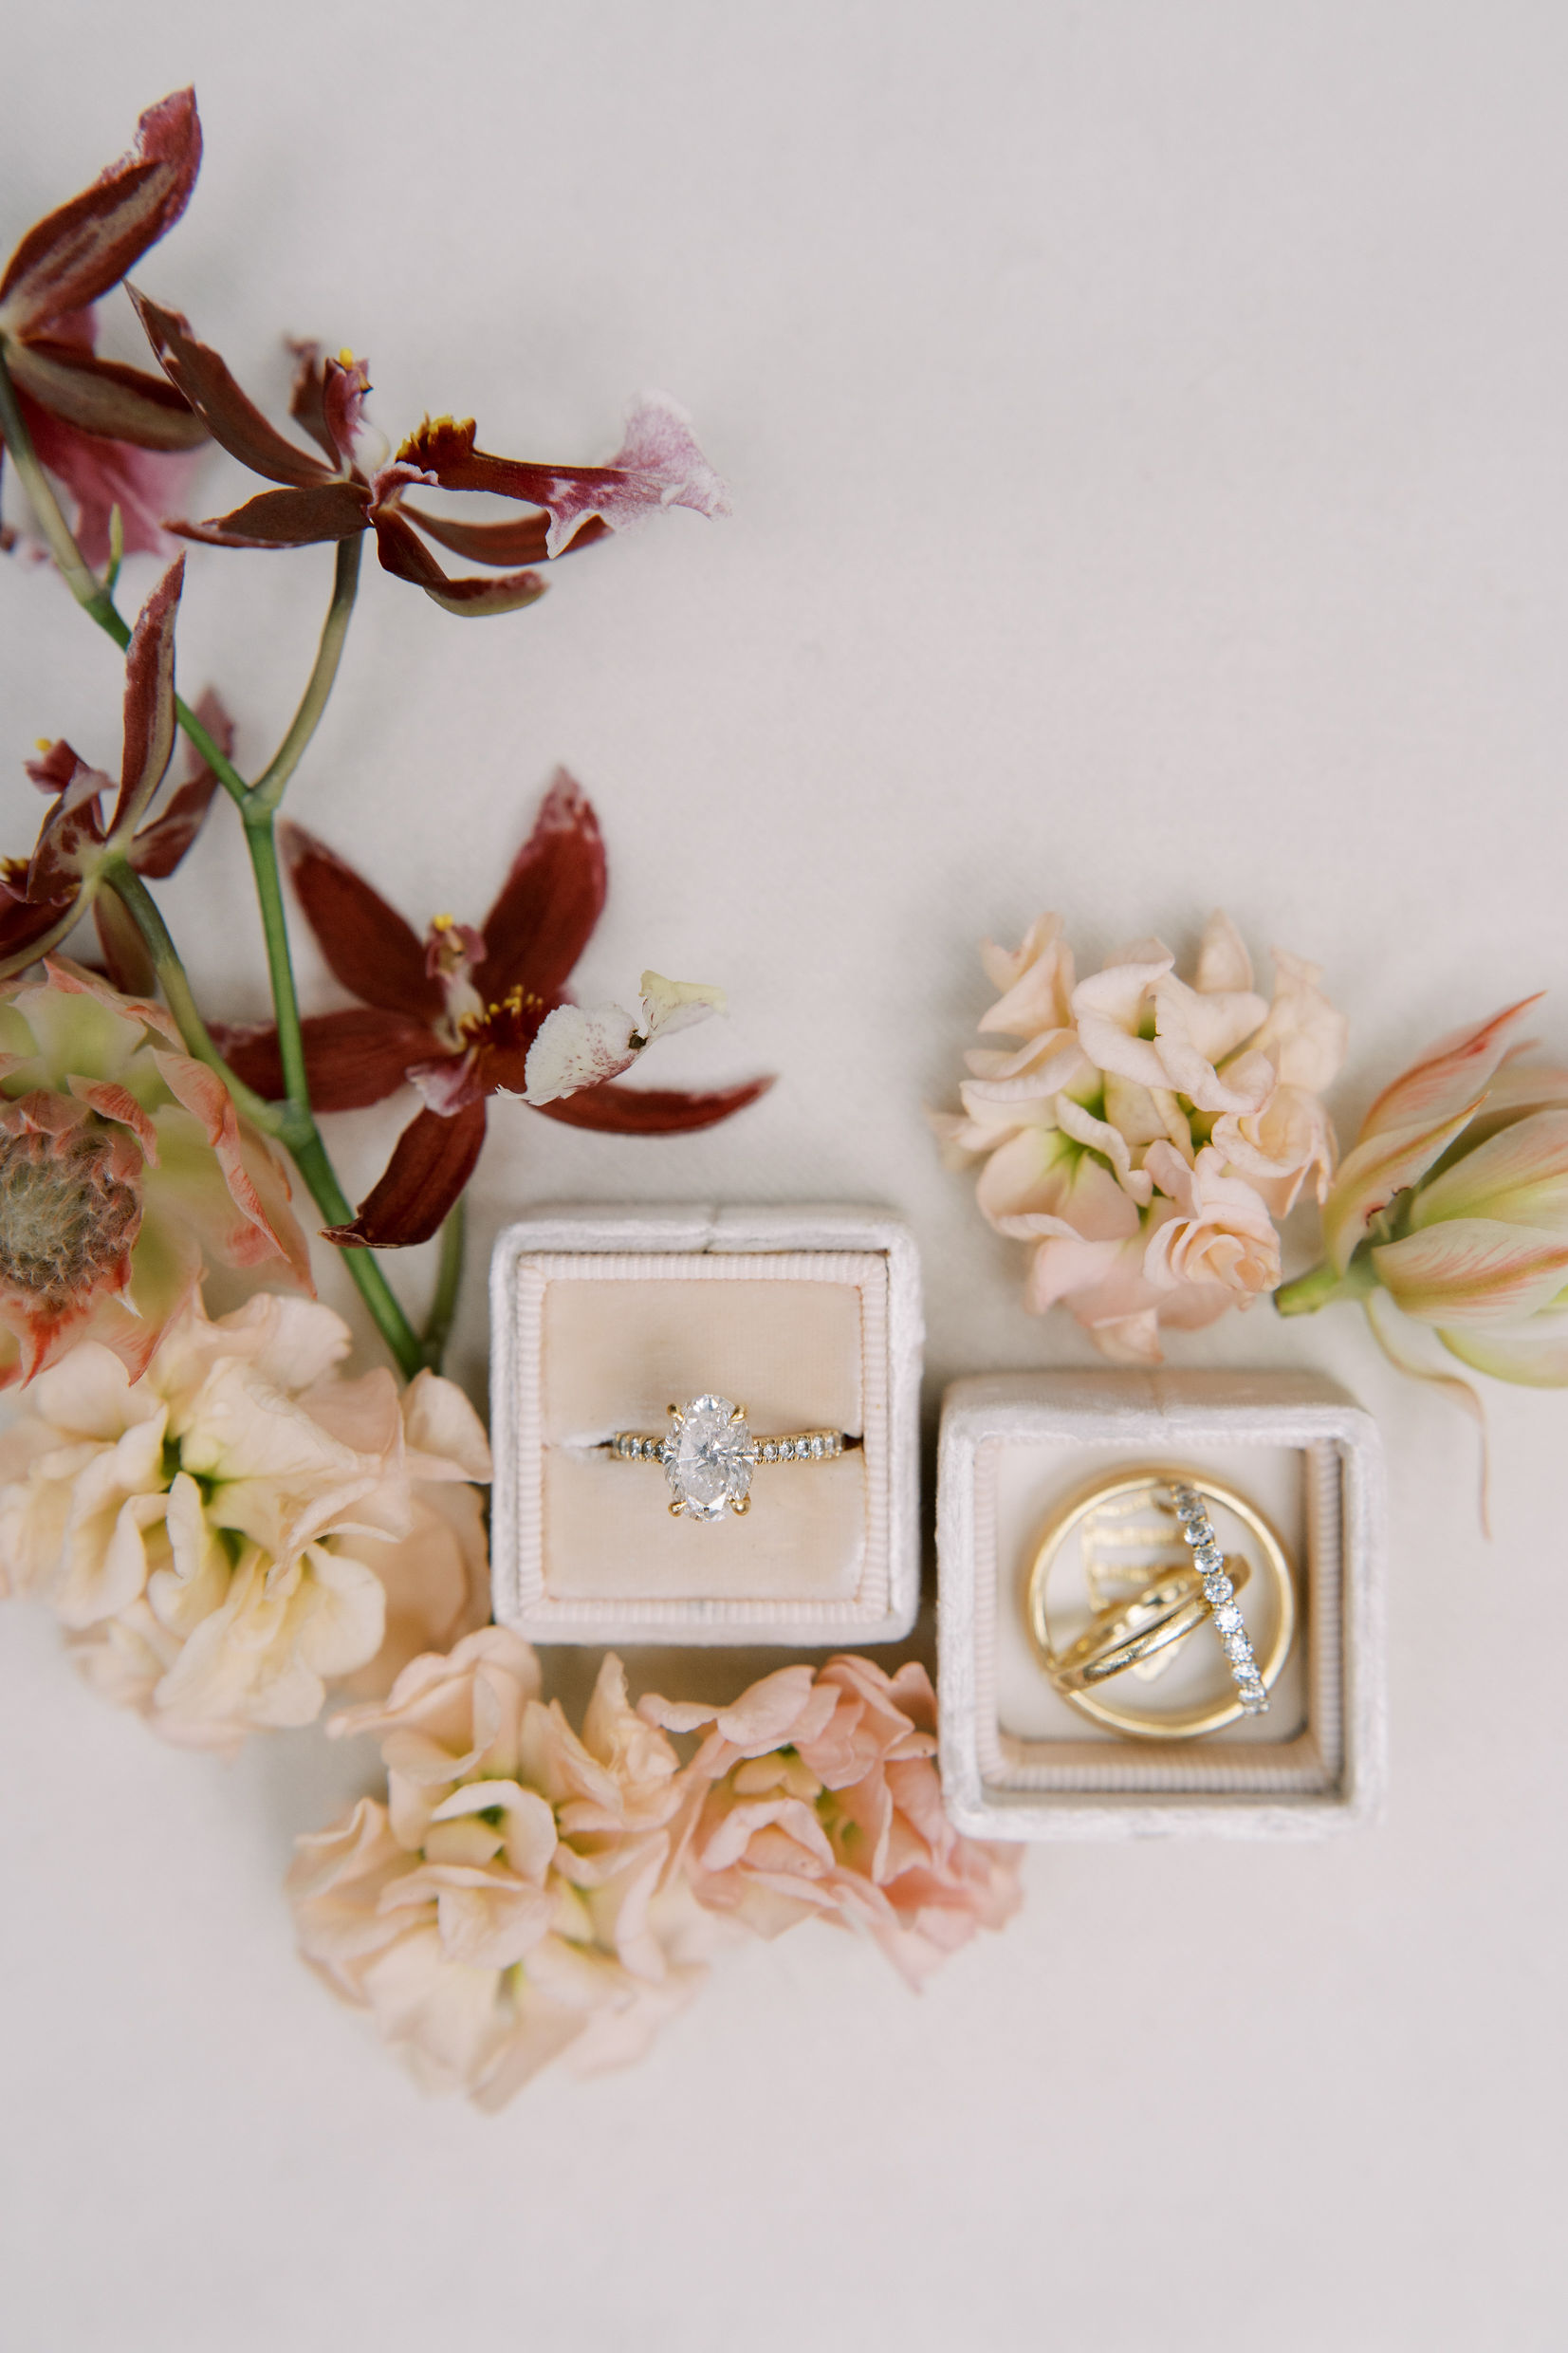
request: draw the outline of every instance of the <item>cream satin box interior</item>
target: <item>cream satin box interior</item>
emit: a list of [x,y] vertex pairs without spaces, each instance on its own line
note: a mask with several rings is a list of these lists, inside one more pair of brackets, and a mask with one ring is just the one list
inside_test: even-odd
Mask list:
[[[537,1210],[502,1232],[491,1264],[494,1617],[538,1642],[839,1645],[895,1640],[911,1630],[918,1604],[918,1399],[923,1336],[918,1263],[909,1230],[889,1212],[853,1207],[570,1207]],[[832,1460],[757,1465],[747,1512],[708,1524],[670,1516],[670,1491],[658,1464],[616,1460],[602,1447],[615,1431],[664,1431],[668,1406],[711,1392],[745,1405],[754,1437],[836,1428],[864,1441]]]
[[[1381,1446],[1374,1424],[1337,1386],[1317,1375],[1067,1371],[960,1380],[947,1390],[941,1425],[938,1492],[938,1627],[942,1773],[947,1809],[961,1829],[989,1839],[1044,1840],[1169,1834],[1285,1837],[1317,1835],[1374,1817],[1381,1798],[1386,1717],[1382,1603],[1384,1504]],[[1098,1477],[1148,1465],[1206,1472],[1255,1504],[1273,1526],[1294,1566],[1296,1635],[1266,1713],[1194,1740],[1133,1739],[1085,1720],[1049,1683],[1028,1635],[1026,1583],[1043,1530],[1065,1503]],[[1226,1677],[1220,1661],[1196,1657],[1194,1633],[1188,1674]]]

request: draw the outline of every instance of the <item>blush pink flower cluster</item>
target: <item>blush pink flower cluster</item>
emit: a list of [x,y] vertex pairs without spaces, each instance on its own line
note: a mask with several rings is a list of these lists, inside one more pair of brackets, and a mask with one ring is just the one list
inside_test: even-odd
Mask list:
[[700,1904],[732,1916],[766,1937],[812,1917],[866,1930],[913,1986],[981,1927],[1000,1929],[1020,1905],[1017,1850],[963,1838],[946,1818],[935,1764],[935,1698],[924,1666],[909,1661],[892,1677],[862,1657],[839,1656],[819,1671],[799,1663],[762,1678],[730,1706],[718,1709],[646,1695],[639,1707],[650,1722],[677,1732],[707,1732],[687,1770],[671,1866],[684,1871]]
[[[428,2090],[463,2090],[481,2108],[496,2110],[558,2055],[580,2074],[631,2062],[698,1987],[728,1918],[768,1937],[813,1917],[868,1930],[912,1985],[983,1926],[1000,1928],[1020,1904],[1017,1852],[964,1840],[946,1820],[933,1761],[934,1699],[923,1668],[906,1664],[892,1678],[865,1658],[838,1657],[819,1673],[803,1663],[767,1677],[722,1710],[647,1697],[632,1708],[620,1660],[606,1656],[579,1737],[557,1703],[544,1704],[536,1655],[519,1637],[492,1625],[407,1667],[383,1706],[350,1709],[328,1721],[329,1733],[379,1735],[389,1782],[385,1802],[367,1797],[326,1831],[300,1839],[288,1883],[303,1955],[341,1998],[366,2012]],[[665,1729],[706,1735],[683,1767]]]
[[488,1615],[488,1558],[476,1481],[489,1478],[489,1448],[477,1417],[456,1385],[425,1372],[401,1392],[387,1369],[348,1380],[339,1368],[351,1342],[347,1326],[330,1309],[301,1298],[264,1294],[213,1322],[195,1301],[169,1329],[138,1380],[108,1346],[86,1341],[31,1382],[28,1414],[0,1434],[0,1589],[43,1599],[67,1627],[79,1666],[103,1696],[139,1711],[159,1733],[179,1745],[233,1751],[252,1729],[304,1725],[319,1714],[329,1683],[383,1693],[400,1665],[434,1641],[453,1640]]
[[521,1638],[493,1625],[469,1635],[448,1657],[423,1656],[404,1669],[384,1705],[349,1710],[329,1721],[332,1734],[378,1734],[389,1779],[386,1804],[367,1797],[332,1828],[300,1840],[288,1884],[303,1954],[342,1999],[365,2010],[429,2091],[465,2090],[481,2108],[496,2109],[563,2051],[579,2073],[632,2061],[702,1981],[706,1924],[680,1886],[666,1884],[673,1822],[682,1799],[673,1746],[629,1706],[620,1661],[606,1657],[579,1738],[557,1702],[542,1702],[537,1657]]
[[1174,955],[1156,938],[1121,950],[1101,972],[1079,981],[1059,916],[1042,916],[1017,952],[984,944],[984,969],[1002,994],[979,1028],[1019,1044],[970,1050],[962,1116],[934,1115],[936,1129],[959,1164],[981,1155],[978,1205],[997,1231],[1030,1244],[1024,1304],[1036,1313],[1062,1302],[1113,1362],[1160,1362],[1162,1326],[1196,1329],[1279,1286],[1282,1266],[1276,1222],[1308,1185],[1323,1200],[1337,1161],[1334,1133],[1319,1098],[1343,1062],[1347,1024],[1319,988],[1319,968],[1276,949],[1273,1001],[1257,994],[1249,954],[1228,917],[1217,912],[1205,926],[1191,980],[1177,975]]

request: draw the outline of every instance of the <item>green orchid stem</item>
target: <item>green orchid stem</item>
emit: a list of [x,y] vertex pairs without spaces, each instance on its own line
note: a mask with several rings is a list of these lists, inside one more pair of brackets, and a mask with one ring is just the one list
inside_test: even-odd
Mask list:
[[[242,1115],[286,1145],[319,1209],[334,1227],[351,1223],[355,1213],[336,1175],[311,1110],[274,834],[275,809],[320,721],[336,676],[358,585],[360,542],[339,543],[333,595],[310,680],[284,742],[256,787],[250,787],[188,705],[175,696],[176,722],[241,809],[260,905],[287,1100],[283,1105],[267,1103],[244,1085],[222,1061],[197,1010],[187,974],[157,906],[141,879],[120,861],[104,874],[145,939],[172,1013],[191,1054],[217,1072]],[[55,563],[74,599],[123,652],[133,633],[116,606],[109,586],[99,580],[81,553],[37,454],[17,399],[0,339],[0,435],[31,504]],[[407,1379],[426,1365],[426,1350],[370,1251],[349,1247],[341,1253],[390,1352]]]
[[[274,809],[248,798],[242,812],[264,932],[290,1128],[286,1137],[288,1147],[318,1208],[333,1228],[352,1224],[356,1214],[337,1176],[311,1111],[301,1021],[292,968],[276,843]],[[348,1246],[341,1253],[382,1337],[405,1377],[411,1378],[426,1364],[425,1347],[392,1291],[373,1251]]]
[[161,989],[188,1051],[220,1078],[241,1114],[265,1132],[288,1141],[288,1121],[286,1107],[265,1102],[230,1069],[215,1047],[196,1006],[185,969],[154,899],[139,876],[126,862],[116,860],[103,868],[102,881],[121,901],[148,949]]
[[1276,1310],[1282,1316],[1311,1313],[1335,1301],[1364,1299],[1379,1287],[1370,1255],[1359,1251],[1342,1274],[1326,1262],[1279,1289],[1273,1294]]
[[424,1331],[425,1359],[432,1370],[440,1371],[455,1315],[463,1272],[466,1240],[466,1199],[460,1195],[442,1225],[436,1286]]
[[274,811],[318,727],[334,686],[358,591],[362,544],[361,536],[357,534],[337,543],[333,595],[321,636],[316,661],[294,718],[272,761],[251,787],[245,807]]

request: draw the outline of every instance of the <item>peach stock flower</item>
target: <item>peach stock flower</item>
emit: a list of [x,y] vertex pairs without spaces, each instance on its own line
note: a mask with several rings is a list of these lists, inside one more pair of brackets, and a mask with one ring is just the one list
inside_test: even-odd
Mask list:
[[1309,1184],[1322,1200],[1336,1161],[1333,1131],[1319,1099],[1342,1061],[1347,1025],[1319,989],[1319,968],[1276,950],[1273,1002],[1256,993],[1248,952],[1227,916],[1215,913],[1205,927],[1191,982],[1176,975],[1173,956],[1157,938],[1124,949],[1103,971],[1079,982],[1059,916],[1041,917],[1016,953],[984,945],[986,973],[1002,993],[979,1028],[1023,1043],[970,1050],[961,1116],[933,1115],[937,1131],[959,1164],[979,1155],[978,1205],[996,1230],[1031,1245],[1024,1303],[1035,1313],[1063,1302],[1107,1357],[1125,1362],[1159,1362],[1161,1326],[1197,1328],[1279,1285],[1281,1267],[1276,1224]]
[[387,1803],[366,1798],[329,1830],[300,1839],[288,1884],[304,1955],[342,1999],[365,2010],[429,2091],[464,2090],[482,2108],[496,2109],[563,2050],[578,2073],[630,2062],[701,1983],[702,1919],[681,1888],[663,1887],[680,1790],[672,1745],[629,1707],[620,1661],[606,1657],[579,1738],[557,1703],[542,1704],[538,1662],[529,1645],[507,1630],[489,1626],[468,1636],[448,1657],[423,1656],[404,1669],[384,1705],[347,1710],[328,1723],[332,1734],[378,1734],[388,1775]]
[[982,1926],[999,1929],[1020,1905],[1017,1852],[966,1839],[947,1821],[934,1763],[934,1696],[923,1666],[907,1662],[891,1677],[868,1659],[840,1655],[818,1672],[802,1663],[765,1677],[731,1706],[718,1709],[646,1695],[638,1706],[649,1722],[681,1733],[708,1730],[687,1770],[670,1868],[685,1871],[699,1903],[736,1918],[766,1937],[812,1916],[866,1929],[913,1986]]
[[385,1368],[350,1380],[338,1368],[351,1342],[346,1325],[322,1305],[267,1294],[213,1322],[194,1301],[135,1382],[109,1348],[88,1341],[33,1381],[28,1415],[0,1436],[0,1587],[45,1600],[68,1628],[80,1666],[103,1695],[139,1711],[160,1734],[181,1745],[233,1751],[250,1729],[305,1724],[319,1714],[328,1684],[359,1673],[381,1692],[410,1652],[461,1634],[486,1614],[486,1547],[474,1481],[489,1477],[489,1449],[478,1419],[455,1385],[424,1372],[402,1394]]

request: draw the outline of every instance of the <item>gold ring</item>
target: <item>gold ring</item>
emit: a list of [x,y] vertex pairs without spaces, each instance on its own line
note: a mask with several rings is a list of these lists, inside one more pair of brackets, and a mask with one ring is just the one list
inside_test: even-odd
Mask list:
[[[1206,1474],[1202,1478],[1168,1466],[1142,1466],[1099,1478],[1074,1493],[1053,1515],[1042,1536],[1026,1575],[1025,1618],[1035,1648],[1064,1701],[1095,1722],[1124,1736],[1146,1740],[1186,1740],[1226,1728],[1251,1712],[1234,1689],[1224,1698],[1161,1716],[1139,1713],[1115,1704],[1076,1680],[1063,1684],[1057,1673],[1087,1638],[1058,1653],[1046,1606],[1050,1575],[1067,1539],[1098,1510],[1124,1518],[1140,1500],[1152,1504],[1171,1521],[1171,1549],[1187,1547],[1175,1516],[1174,1489],[1190,1489],[1234,1516],[1255,1541],[1278,1604],[1272,1639],[1257,1671],[1265,1692],[1274,1688],[1289,1653],[1295,1629],[1296,1595],[1289,1559],[1280,1537],[1266,1518],[1241,1494]],[[1167,1646],[1193,1630],[1201,1621],[1194,1615],[1190,1624],[1166,1638]],[[1183,1573],[1172,1567],[1162,1584]],[[1124,1655],[1122,1667],[1135,1662]]]
[[[1063,1694],[1102,1682],[1180,1642],[1213,1615],[1214,1603],[1205,1594],[1203,1573],[1190,1565],[1164,1574],[1150,1584],[1131,1602],[1111,1603],[1097,1613],[1088,1629],[1063,1653],[1044,1658],[1051,1679]],[[1226,1554],[1223,1569],[1236,1592],[1250,1580],[1250,1566],[1244,1553]]]

